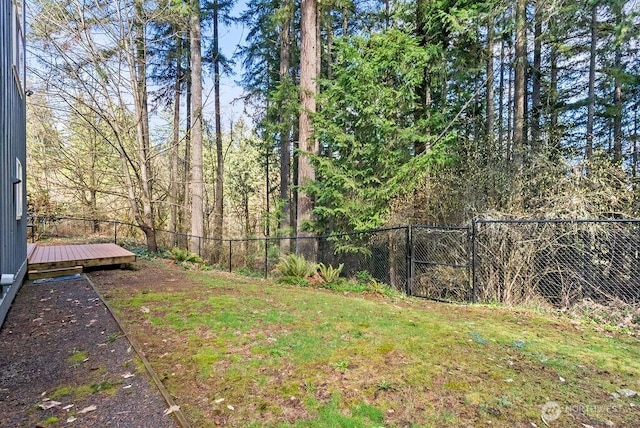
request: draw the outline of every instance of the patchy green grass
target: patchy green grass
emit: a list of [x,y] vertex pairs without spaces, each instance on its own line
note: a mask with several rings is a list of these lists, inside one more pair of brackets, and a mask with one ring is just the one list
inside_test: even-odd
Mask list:
[[75,365],[82,363],[87,360],[87,353],[83,351],[78,350],[74,350],[71,355],[67,358],[67,361],[72,364]]
[[117,391],[118,386],[122,384],[122,381],[118,380],[114,381],[106,380],[78,385],[62,385],[55,389],[49,396],[53,399],[63,399],[61,398],[76,400],[82,400],[94,394],[101,393],[108,395],[114,395]]
[[51,416],[47,418],[42,422],[43,427],[44,426],[48,426],[56,424],[60,421],[58,417],[54,416]]
[[[598,331],[593,327],[524,311],[482,306],[458,306],[398,297],[330,291],[212,273],[187,273],[179,286],[162,282],[164,266],[154,265],[157,272],[147,274],[149,283],[140,288],[121,287],[108,289],[110,300],[193,425],[203,427],[225,424],[238,426],[357,427],[386,426],[519,426],[546,425],[541,419],[543,404],[555,401],[562,412],[556,420],[546,420],[549,426],[605,425],[609,420],[617,426],[633,426],[640,418],[640,398],[612,398],[610,393],[622,388],[640,390],[640,346],[637,339],[622,333]],[[128,272],[120,272],[122,285],[127,283]]]

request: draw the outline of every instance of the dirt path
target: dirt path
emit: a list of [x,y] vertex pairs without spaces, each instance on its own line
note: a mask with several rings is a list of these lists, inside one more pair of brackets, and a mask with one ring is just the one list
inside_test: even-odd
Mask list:
[[126,339],[121,334],[115,322],[87,280],[82,279],[36,284],[28,281],[21,289],[0,332],[0,427],[64,426],[85,427],[93,426],[114,427],[177,427],[173,417],[162,415],[167,406]]

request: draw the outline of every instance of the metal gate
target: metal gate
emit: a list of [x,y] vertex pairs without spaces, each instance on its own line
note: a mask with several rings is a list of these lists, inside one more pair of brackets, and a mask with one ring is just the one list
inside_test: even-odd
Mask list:
[[456,302],[469,302],[471,297],[471,242],[470,229],[466,227],[444,227],[412,226],[411,231],[411,270],[409,286],[410,295],[419,297]]

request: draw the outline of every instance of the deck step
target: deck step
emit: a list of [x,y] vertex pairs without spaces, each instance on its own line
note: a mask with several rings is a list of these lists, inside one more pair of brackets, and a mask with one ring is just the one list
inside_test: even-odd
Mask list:
[[70,275],[84,272],[83,271],[83,266],[75,266],[73,267],[68,267],[53,269],[33,270],[28,272],[28,279],[32,280],[35,279],[45,278],[49,278],[66,275]]

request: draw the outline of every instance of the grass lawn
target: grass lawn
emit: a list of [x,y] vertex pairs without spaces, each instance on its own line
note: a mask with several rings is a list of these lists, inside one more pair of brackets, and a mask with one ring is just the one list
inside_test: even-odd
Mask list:
[[294,286],[213,272],[189,273],[157,261],[143,261],[138,271],[111,271],[93,275],[93,279],[115,309],[195,428],[219,425],[242,426],[355,427],[394,426],[584,426],[639,426],[640,398],[612,398],[611,393],[621,389],[640,391],[640,345],[637,338],[626,333],[519,310],[482,306],[459,306],[401,297],[351,294]]

